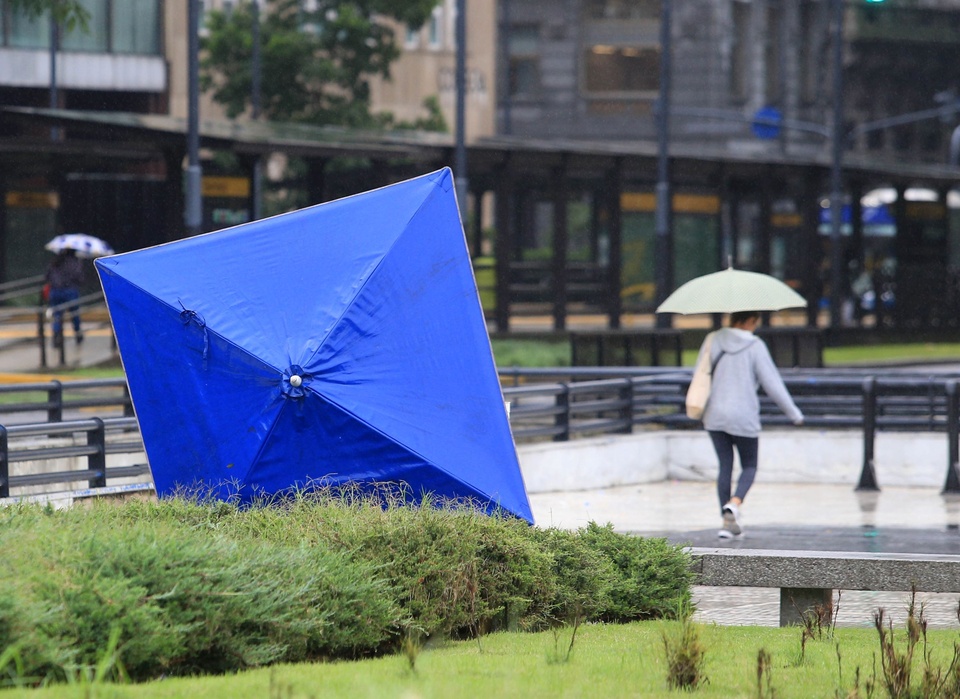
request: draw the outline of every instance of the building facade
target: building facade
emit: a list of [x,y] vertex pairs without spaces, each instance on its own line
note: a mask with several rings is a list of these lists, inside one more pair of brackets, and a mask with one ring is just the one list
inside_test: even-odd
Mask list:
[[[672,171],[671,287],[728,263],[777,275],[803,291],[814,304],[830,294],[833,255],[828,214],[834,123],[843,135],[843,235],[840,248],[842,297],[858,305],[852,282],[866,274],[879,293],[880,275],[895,275],[902,293],[901,320],[924,313],[931,301],[957,295],[960,249],[951,183],[942,181],[936,190],[910,184],[909,165],[950,168],[956,161],[960,67],[951,58],[960,43],[960,2],[949,0],[867,2],[863,0],[616,0],[499,0],[498,133],[509,139],[573,140],[660,148],[669,154],[699,153],[712,159],[756,163],[754,170],[718,174]],[[651,311],[656,297],[654,195],[659,174],[654,168],[626,175],[622,197],[621,287],[626,308]],[[547,197],[531,192],[511,256],[520,268],[544,257],[556,214]],[[574,253],[601,268],[608,251],[601,238]],[[657,127],[665,56],[669,56],[666,135]],[[852,164],[879,167],[876,176],[846,172]],[[772,165],[804,160],[814,167],[771,170]],[[835,102],[835,76],[842,78],[842,103]],[[669,31],[663,34],[665,7],[670,11]]]
[[[456,0],[439,0],[428,22],[422,27],[396,26],[396,39],[402,55],[391,67],[391,77],[387,79],[377,78],[371,83],[373,112],[390,111],[398,120],[412,123],[425,115],[424,100],[436,98],[449,131],[453,132],[456,121]],[[467,7],[465,126],[465,139],[469,142],[495,133],[496,99],[496,0],[468,0]]]

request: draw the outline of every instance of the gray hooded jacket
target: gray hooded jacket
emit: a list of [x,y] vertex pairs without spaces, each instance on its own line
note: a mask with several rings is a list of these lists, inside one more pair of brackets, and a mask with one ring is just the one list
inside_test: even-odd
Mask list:
[[703,417],[704,428],[711,431],[721,431],[736,436],[757,437],[761,430],[758,387],[762,387],[764,391],[796,425],[803,421],[803,415],[790,396],[764,342],[752,333],[738,328],[724,328],[714,333],[711,348],[711,363],[716,363],[712,378],[710,395]]

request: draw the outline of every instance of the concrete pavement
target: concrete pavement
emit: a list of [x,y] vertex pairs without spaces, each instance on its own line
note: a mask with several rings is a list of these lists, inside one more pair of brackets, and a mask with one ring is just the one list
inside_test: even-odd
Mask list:
[[66,332],[63,361],[59,350],[53,347],[49,323],[46,327],[45,352],[46,367],[43,362],[36,322],[28,320],[12,323],[5,323],[0,331],[0,382],[18,382],[44,380],[66,369],[99,366],[119,359],[110,325],[104,311],[85,314],[83,323],[84,341],[78,345],[69,327]]

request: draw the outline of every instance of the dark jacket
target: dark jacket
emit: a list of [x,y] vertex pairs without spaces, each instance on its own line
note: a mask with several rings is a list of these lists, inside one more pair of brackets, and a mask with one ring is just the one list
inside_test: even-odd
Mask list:
[[47,270],[45,279],[52,289],[79,288],[83,282],[84,274],[82,261],[74,255],[68,254],[58,254]]

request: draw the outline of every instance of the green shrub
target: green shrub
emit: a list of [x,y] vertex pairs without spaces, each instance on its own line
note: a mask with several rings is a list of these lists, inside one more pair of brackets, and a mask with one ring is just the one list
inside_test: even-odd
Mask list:
[[676,610],[690,607],[690,589],[694,577],[691,570],[689,557],[680,547],[669,544],[665,539],[623,535],[615,532],[611,524],[601,526],[592,521],[582,532],[583,539],[591,548],[607,557],[616,568],[618,575],[609,592],[608,605],[598,611],[598,617],[604,621],[621,622],[653,618],[675,618]]
[[[351,560],[347,554],[316,546],[273,547],[261,542],[241,542],[210,535],[203,528],[183,527],[174,522],[139,523],[110,530],[109,536],[98,530],[96,518],[88,518],[87,526],[71,526],[81,513],[75,512],[52,516],[59,526],[49,527],[37,553],[46,564],[28,571],[33,583],[22,592],[33,596],[33,607],[54,610],[40,624],[41,635],[31,656],[44,657],[44,635],[70,652],[52,656],[44,666],[29,666],[26,671],[62,679],[70,666],[91,667],[104,655],[112,629],[120,628],[119,658],[132,678],[142,679],[159,675],[226,671],[268,664],[331,657],[352,657],[373,652],[388,642],[403,619],[386,586],[370,566]],[[7,642],[24,644],[27,639],[10,635]]]
[[555,580],[555,593],[550,605],[550,616],[553,621],[566,623],[594,619],[600,611],[609,606],[609,594],[619,575],[610,559],[601,551],[595,550],[582,535],[582,531],[573,532],[556,529],[535,530],[537,537],[553,559],[552,567]]
[[690,593],[686,557],[663,541],[624,536],[597,524],[576,532],[535,528],[513,517],[480,515],[469,503],[424,501],[420,506],[400,506],[397,492],[387,489],[372,494],[351,490],[321,490],[255,507],[182,498],[153,502],[106,503],[63,511],[33,506],[0,507],[0,543],[6,556],[0,577],[6,595],[0,599],[0,645],[8,662],[0,668],[0,683],[34,683],[94,676],[94,668],[110,667],[113,677],[144,679],[158,676],[223,672],[275,663],[330,658],[350,658],[399,649],[403,639],[443,636],[466,637],[506,628],[534,629],[557,623],[669,616]]
[[[463,503],[449,503],[447,507],[435,507],[429,500],[421,506],[383,506],[383,494],[350,497],[345,501],[330,498],[328,492],[299,498],[288,506],[298,535],[308,541],[352,552],[354,556],[375,566],[388,581],[412,628],[425,635],[471,636],[497,628],[526,624],[528,617],[543,617],[551,594],[550,558],[530,535],[530,526],[511,516],[485,516]],[[264,526],[260,529],[284,538],[289,533],[285,527]],[[255,517],[270,519],[276,516],[276,510],[260,512]]]

